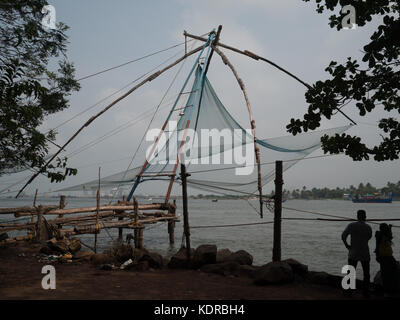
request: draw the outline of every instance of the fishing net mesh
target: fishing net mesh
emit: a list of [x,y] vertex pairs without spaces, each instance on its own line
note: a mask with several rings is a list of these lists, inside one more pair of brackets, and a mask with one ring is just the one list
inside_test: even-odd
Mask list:
[[[257,188],[257,168],[254,151],[254,140],[250,129],[245,129],[234,119],[221,102],[211,84],[204,74],[202,67],[198,65],[192,77],[192,85],[190,90],[179,95],[171,111],[177,120],[170,120],[153,153],[147,155],[148,163],[140,180],[138,191],[143,184],[157,183],[161,181],[170,182],[170,177],[162,174],[172,174],[177,164],[178,154],[182,155],[180,160],[186,162],[187,170],[191,175],[187,180],[189,187],[209,192],[230,195],[256,194]],[[273,180],[275,175],[274,164],[276,160],[283,160],[283,170],[286,170],[314,151],[320,148],[320,138],[325,135],[331,136],[345,131],[351,126],[344,126],[330,129],[305,133],[294,136],[288,136],[266,139],[256,139],[260,149],[262,185],[266,185]],[[114,188],[118,185],[131,186],[136,180],[142,166],[138,166],[132,169],[114,174],[101,179],[101,188]],[[62,189],[58,191],[76,191],[95,190],[98,186],[98,179],[89,182]],[[179,166],[174,179],[180,181]],[[147,150],[151,150],[151,142]],[[159,134],[155,132],[154,137]]]

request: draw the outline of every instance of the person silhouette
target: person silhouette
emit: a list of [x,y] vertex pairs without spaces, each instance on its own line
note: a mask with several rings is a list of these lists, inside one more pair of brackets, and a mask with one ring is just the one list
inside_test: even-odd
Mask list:
[[[352,266],[356,269],[358,262],[360,261],[362,266],[363,272],[363,293],[365,297],[369,297],[370,273],[370,253],[368,243],[372,236],[372,229],[366,222],[366,214],[365,210],[357,210],[357,219],[358,221],[350,223],[342,233],[342,240],[345,246],[348,250],[348,264]],[[348,244],[347,239],[350,234],[351,240],[351,245]]]
[[392,241],[393,238],[391,228],[392,226],[385,223],[381,223],[378,232],[377,230],[375,234],[376,242],[376,250],[375,248],[376,258],[377,262],[380,264],[380,268],[384,292],[385,295],[390,296],[395,295],[397,291],[397,285],[398,281],[397,276],[397,262],[393,256]]

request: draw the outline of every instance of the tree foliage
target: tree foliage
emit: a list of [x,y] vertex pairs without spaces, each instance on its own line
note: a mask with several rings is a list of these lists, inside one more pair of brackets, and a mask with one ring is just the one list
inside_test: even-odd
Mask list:
[[58,158],[55,164],[41,170],[49,153],[49,144],[54,143],[56,132],[51,130],[47,132],[41,132],[40,128],[46,117],[69,107],[68,98],[73,91],[79,90],[79,85],[74,78],[74,67],[68,60],[66,56],[67,40],[66,32],[68,28],[64,23],[57,23],[56,28],[52,29],[45,28],[42,24],[43,17],[42,8],[49,3],[43,0],[0,0],[0,169],[0,175],[23,168],[29,168],[36,171],[40,170],[53,181],[62,181],[67,175],[76,174],[76,169],[68,168],[66,164],[67,158]]
[[361,183],[356,187],[352,185],[342,188],[338,187],[330,189],[326,187],[322,188],[317,188],[307,189],[305,186],[301,189],[295,189],[291,191],[285,189],[283,193],[284,198],[301,199],[343,199],[344,194],[348,194],[352,197],[359,195],[365,195],[369,194],[371,195],[376,193],[383,194],[388,194],[392,193],[394,199],[400,199],[400,180],[396,183],[387,182],[387,186],[380,188],[374,187],[371,183],[367,182],[366,184]]
[[333,154],[344,153],[356,161],[367,160],[371,157],[377,161],[392,160],[399,159],[400,149],[400,124],[397,118],[390,115],[400,113],[400,98],[399,94],[400,84],[399,60],[400,48],[400,2],[387,0],[368,0],[362,1],[340,0],[316,0],[318,14],[328,10],[332,11],[338,9],[339,13],[331,15],[329,25],[338,30],[342,29],[342,21],[346,14],[341,12],[342,7],[349,4],[354,6],[356,14],[356,22],[359,28],[371,21],[373,17],[379,17],[383,20],[370,38],[370,42],[363,47],[363,55],[361,63],[350,57],[342,64],[333,60],[325,70],[330,76],[328,80],[315,82],[305,95],[308,105],[308,112],[300,119],[291,119],[287,127],[288,131],[294,135],[303,131],[313,130],[320,126],[322,118],[329,119],[347,104],[353,103],[362,117],[379,108],[388,112],[387,116],[379,120],[378,126],[381,132],[381,141],[376,146],[368,146],[362,138],[344,133],[333,137],[324,136],[321,140],[324,152]]

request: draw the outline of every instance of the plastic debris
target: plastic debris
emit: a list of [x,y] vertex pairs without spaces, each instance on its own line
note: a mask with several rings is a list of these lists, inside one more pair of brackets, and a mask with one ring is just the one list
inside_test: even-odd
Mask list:
[[124,269],[129,265],[133,263],[132,259],[130,259],[126,261],[121,265],[120,269]]

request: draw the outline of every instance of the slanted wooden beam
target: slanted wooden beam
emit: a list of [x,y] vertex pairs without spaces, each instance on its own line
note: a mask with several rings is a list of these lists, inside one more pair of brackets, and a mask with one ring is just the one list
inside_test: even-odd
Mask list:
[[[70,214],[90,212],[96,212],[97,206],[81,208],[58,209],[58,206],[42,206],[42,213],[46,215],[51,215]],[[13,214],[17,217],[36,215],[38,214],[38,208],[32,207],[22,207],[18,208],[0,208],[0,214]],[[140,204],[138,207],[139,210],[168,210],[171,204],[159,203],[155,203],[153,204]],[[132,205],[106,205],[99,207],[99,211],[123,210],[133,211]]]
[[261,219],[263,216],[262,183],[261,174],[260,153],[259,148],[257,144],[255,120],[253,118],[252,111],[250,103],[245,86],[242,80],[239,76],[236,70],[225,55],[218,48],[214,47],[215,52],[220,55],[224,63],[229,66],[233,73],[243,93],[248,111],[249,115],[250,121],[254,142],[254,148],[256,159],[257,164],[258,182],[259,199],[260,209],[260,213]]

